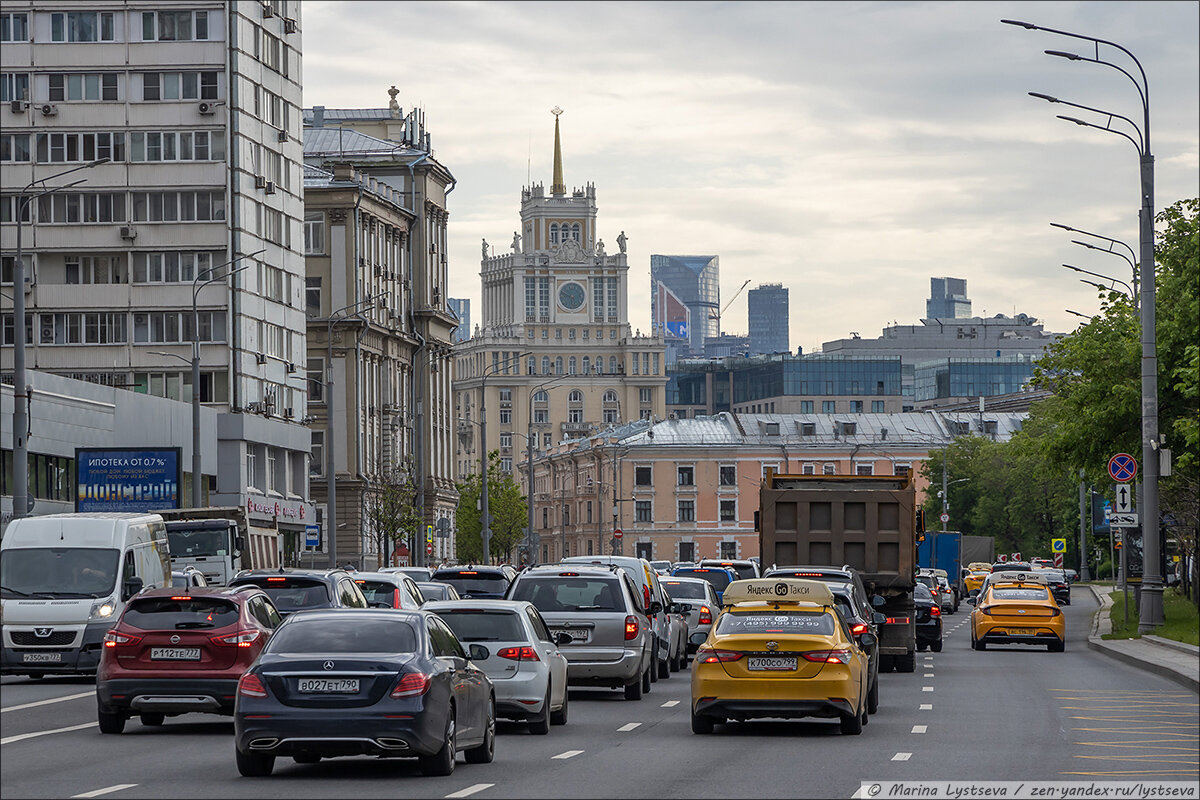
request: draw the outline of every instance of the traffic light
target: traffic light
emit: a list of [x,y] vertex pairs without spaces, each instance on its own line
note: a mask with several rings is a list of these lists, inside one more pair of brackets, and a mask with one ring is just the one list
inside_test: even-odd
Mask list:
[[925,513],[923,508],[917,508],[915,511],[915,522],[914,529],[916,536],[916,542],[923,542],[925,539]]

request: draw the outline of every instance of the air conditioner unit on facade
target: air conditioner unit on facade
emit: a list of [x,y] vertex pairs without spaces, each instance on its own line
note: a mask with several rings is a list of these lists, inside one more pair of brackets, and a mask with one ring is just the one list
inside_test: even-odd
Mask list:
[[20,100],[12,100],[10,104],[10,108],[13,113],[23,113],[25,109],[28,104],[23,102]]
[[262,409],[262,404],[258,402],[251,402],[246,404],[245,410],[250,413],[259,413]]
[[264,19],[273,17],[274,13],[271,4],[268,2],[264,2],[262,5],[262,16]]
[[265,194],[274,194],[276,191],[276,184],[272,181],[265,181]]
[[285,34],[292,34],[297,32],[297,24],[295,20],[290,18],[284,18],[284,30]]
[[294,409],[289,407],[284,410],[283,416],[289,419],[293,418],[294,414]]
[[41,335],[40,340],[41,343],[53,343],[54,339],[54,327],[52,319],[47,321],[42,322],[40,331]]
[[131,240],[136,239],[137,235],[137,231],[135,227],[131,226],[121,226],[119,232],[121,238]]
[[216,107],[216,103],[204,101],[206,102],[200,102],[197,107],[200,114],[205,115],[211,115],[215,113]]
[[265,176],[255,176],[255,188],[262,189],[266,187],[267,182]]
[[41,113],[46,116],[54,116],[58,114],[57,106],[58,105],[47,103],[40,106]]
[[277,140],[280,142],[288,142],[288,134],[286,130],[280,129],[277,134]]

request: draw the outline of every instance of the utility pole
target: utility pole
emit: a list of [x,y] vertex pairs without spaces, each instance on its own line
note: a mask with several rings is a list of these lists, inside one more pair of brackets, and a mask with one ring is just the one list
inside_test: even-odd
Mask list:
[[1091,516],[1091,508],[1090,495],[1087,491],[1085,480],[1086,471],[1080,468],[1080,537],[1079,541],[1080,563],[1079,575],[1081,581],[1090,581],[1090,573],[1087,555],[1087,530],[1090,524]]

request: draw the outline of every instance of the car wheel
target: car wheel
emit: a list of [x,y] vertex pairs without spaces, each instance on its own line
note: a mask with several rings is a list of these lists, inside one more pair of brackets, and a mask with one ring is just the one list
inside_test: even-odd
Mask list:
[[550,704],[551,694],[549,686],[548,686],[543,704],[543,707],[540,713],[529,718],[528,725],[529,732],[534,735],[544,735],[549,733],[550,727]]
[[868,692],[867,705],[868,712],[872,714],[878,712],[879,702],[879,693],[878,678],[876,677],[871,686]]
[[[494,758],[496,727],[495,699],[489,697],[487,717],[485,723],[485,732],[483,741],[479,746],[465,750],[465,758],[468,763],[476,764],[491,763]],[[546,711],[548,716],[549,706],[549,691],[546,700]]]
[[976,640],[972,642],[974,650],[979,651],[985,651],[987,646],[985,642]]
[[557,726],[565,725],[568,720],[568,701],[569,697],[568,692],[564,689],[563,701],[560,709],[556,711],[551,711],[550,721],[552,725]]
[[669,667],[670,662],[669,659],[663,660],[658,662],[658,679],[666,679],[670,677],[671,671]]
[[714,727],[714,720],[710,717],[703,715],[698,715],[693,711],[691,715],[691,729],[694,734],[712,734]]
[[236,762],[239,773],[245,777],[266,777],[272,773],[275,760],[275,756],[251,752],[245,753],[240,750],[236,750]]
[[911,673],[915,671],[916,661],[915,652],[910,652],[902,656],[895,656],[896,671],[902,673]]
[[933,652],[938,653],[942,652],[943,647],[943,643],[941,639],[931,644],[930,648]]
[[1065,652],[1065,642],[1061,640],[1049,643],[1048,648],[1049,652]]
[[454,705],[450,706],[446,732],[442,747],[436,752],[430,755],[419,756],[419,768],[423,775],[430,776],[448,776],[453,773],[456,761],[456,738],[454,716]]
[[649,693],[651,690],[651,684],[656,680],[655,676],[656,672],[653,664],[647,667],[647,668],[642,677],[642,687],[643,693]]
[[642,699],[644,692],[644,675],[634,679],[631,683],[625,685],[624,690],[624,695],[626,700],[638,700]]
[[125,726],[126,718],[120,713],[111,713],[106,711],[102,708],[98,708],[97,717],[99,729],[104,734],[121,734]]
[[305,753],[307,754],[300,754],[293,757],[293,761],[298,764],[309,765],[319,763],[323,757],[319,755]]
[[888,673],[892,671],[894,667],[894,656],[890,655],[881,655],[880,660],[879,673]]
[[842,734],[847,735],[857,735],[861,734],[863,729],[862,718],[857,714],[844,714],[840,716],[840,729]]
[[164,725],[165,719],[165,714],[161,712],[146,712],[141,714],[140,715],[140,721],[143,725],[155,727]]
[[928,646],[924,643],[920,643],[918,644],[917,644],[916,648],[918,652],[924,652]]

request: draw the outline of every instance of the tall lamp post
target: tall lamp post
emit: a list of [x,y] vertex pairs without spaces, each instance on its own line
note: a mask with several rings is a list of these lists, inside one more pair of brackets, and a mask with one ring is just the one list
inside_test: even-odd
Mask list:
[[537,563],[537,547],[539,543],[539,538],[534,532],[535,517],[534,508],[534,495],[533,453],[536,441],[533,431],[533,405],[537,395],[549,386],[571,377],[570,375],[561,375],[544,382],[532,388],[529,394],[529,404],[527,422],[527,476],[528,486],[527,509],[527,531],[526,546],[529,557],[529,566]]
[[[1142,468],[1143,480],[1141,516],[1143,529],[1144,567],[1138,633],[1147,633],[1164,622],[1163,613],[1158,481],[1159,475],[1159,451],[1156,334],[1156,302],[1154,236],[1154,158],[1152,154],[1148,79],[1140,62],[1127,48],[1108,40],[1013,20],[1001,20],[1006,24],[1062,35],[1092,43],[1094,50],[1093,57],[1048,49],[1046,54],[1065,59],[1109,66],[1125,75],[1138,91],[1142,113],[1141,126],[1124,116],[1038,94],[1033,95],[1052,103],[1060,103],[1104,115],[1107,119],[1103,126],[1075,118],[1059,115],[1064,120],[1083,126],[1114,133],[1128,139],[1138,151],[1141,200],[1139,215],[1141,350]],[[1125,54],[1137,67],[1137,77],[1123,67],[1100,58],[1100,45],[1106,45]],[[1118,118],[1133,128],[1133,136],[1111,126]]]
[[489,478],[488,461],[486,395],[486,379],[495,374],[502,368],[506,368],[515,361],[519,371],[520,359],[530,353],[524,352],[505,358],[486,366],[481,375],[481,401],[480,405],[481,449],[481,521],[482,559],[485,566],[490,564],[490,556],[491,524],[488,491]]
[[[16,215],[16,250],[13,274],[14,361],[13,466],[13,519],[23,518],[28,512],[28,411],[29,393],[26,374],[26,356],[25,299],[24,294],[25,272],[22,242],[23,220],[33,200],[52,193],[81,184],[87,179],[80,179],[67,184],[51,187],[46,186],[47,182],[84,169],[88,169],[110,162],[110,158],[101,158],[47,177],[30,181],[17,196]],[[42,187],[40,191],[29,193],[38,184]]]

